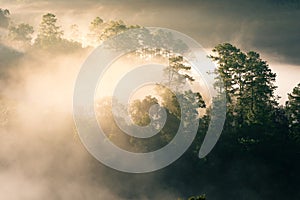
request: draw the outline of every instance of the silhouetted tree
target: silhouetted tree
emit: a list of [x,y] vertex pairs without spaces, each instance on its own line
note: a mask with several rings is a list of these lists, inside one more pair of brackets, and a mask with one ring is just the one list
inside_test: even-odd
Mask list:
[[272,73],[266,62],[261,59],[258,53],[251,51],[246,54],[236,47],[228,43],[217,45],[213,50],[217,55],[211,55],[210,58],[218,63],[218,67],[216,71],[219,77],[219,81],[222,81],[224,85],[224,89],[227,95],[228,107],[228,117],[235,126],[241,126],[244,124],[258,123],[259,124],[266,122],[272,112],[272,109],[277,105],[276,98],[273,91],[277,88],[274,85],[276,74]]
[[294,140],[300,143],[300,83],[293,89],[292,93],[288,94],[288,101],[286,102],[286,106],[289,122],[290,133],[293,140]]

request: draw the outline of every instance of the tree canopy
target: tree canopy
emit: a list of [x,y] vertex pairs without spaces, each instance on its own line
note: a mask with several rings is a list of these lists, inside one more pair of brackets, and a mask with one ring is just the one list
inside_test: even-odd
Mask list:
[[[121,44],[113,44],[112,47],[126,48],[133,43],[140,48],[134,53],[142,58],[158,56],[166,59],[163,86],[158,83],[154,88],[156,95],[149,95],[131,102],[128,110],[134,125],[145,126],[152,120],[149,111],[152,105],[157,105],[166,110],[167,120],[164,126],[157,135],[146,139],[136,138],[123,133],[116,123],[112,111],[112,102],[116,102],[118,113],[127,112],[126,107],[110,96],[96,102],[95,108],[98,120],[108,139],[121,148],[133,152],[147,152],[157,150],[170,142],[177,132],[182,115],[188,119],[185,125],[189,126],[191,122],[199,121],[196,139],[183,156],[171,165],[158,172],[161,183],[167,185],[180,196],[192,199],[243,199],[251,190],[260,194],[252,199],[299,199],[300,156],[300,82],[288,95],[288,100],[285,105],[278,105],[278,97],[274,94],[276,89],[276,75],[271,69],[267,61],[263,60],[258,52],[252,51],[246,52],[230,43],[217,44],[209,57],[217,65],[215,86],[217,90],[225,89],[227,102],[226,120],[221,137],[215,147],[207,157],[199,159],[198,154],[210,122],[212,105],[204,101],[201,91],[183,88],[184,83],[193,84],[197,81],[192,72],[192,67],[186,58],[167,49],[167,44],[174,44],[173,49],[180,50],[185,50],[185,45],[179,41],[175,41],[169,33],[160,31],[152,33],[141,27],[140,31],[149,35],[149,41],[155,45],[143,44],[138,44],[138,34],[125,38],[125,42]],[[1,77],[8,77],[1,71],[7,66],[11,69],[15,66],[19,66],[23,60],[35,58],[36,52],[43,51],[55,56],[62,55],[67,59],[72,60],[74,55],[67,55],[75,49],[83,52],[82,44],[78,42],[81,37],[79,33],[80,28],[77,24],[72,25],[71,39],[67,39],[56,15],[51,12],[43,15],[36,35],[32,26],[26,22],[16,23],[11,19],[9,10],[0,8],[0,26],[8,35],[3,38],[25,43],[30,47],[20,53],[12,47],[1,45],[0,52]],[[89,25],[90,35],[98,44],[129,29],[139,27],[135,25],[129,25],[120,20],[104,20],[100,17],[95,17]],[[0,127],[6,127],[10,125],[9,120],[13,113],[5,103],[0,94]],[[189,106],[193,110],[188,113],[181,113],[181,106]],[[172,91],[166,86],[171,86],[177,89]],[[89,164],[96,166],[93,159]],[[184,103],[179,105],[179,98]],[[208,194],[197,196],[192,194]],[[162,49],[152,47],[156,45]],[[156,118],[162,117],[157,114]]]
[[33,27],[28,24],[22,23],[15,26],[13,25],[9,27],[9,37],[13,40],[21,41],[25,43],[30,43],[32,39],[32,35],[34,32],[34,31]]
[[288,114],[290,133],[292,138],[300,144],[300,83],[293,89],[292,93],[288,94],[288,101],[286,102],[287,116]]

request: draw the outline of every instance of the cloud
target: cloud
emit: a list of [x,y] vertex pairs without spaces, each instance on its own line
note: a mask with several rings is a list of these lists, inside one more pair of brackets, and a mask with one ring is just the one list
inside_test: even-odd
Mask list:
[[162,187],[160,174],[133,175],[121,173],[104,166],[87,152],[75,131],[75,127],[72,117],[72,99],[74,83],[79,69],[87,56],[88,50],[83,50],[78,53],[61,55],[45,53],[37,51],[31,52],[15,59],[19,61],[7,64],[5,70],[8,77],[0,80],[4,82],[5,87],[1,88],[0,104],[0,198],[13,200],[22,199],[27,200],[46,199],[72,199],[76,200],[87,199],[139,199],[143,200],[152,199],[176,199],[178,194],[166,187]]

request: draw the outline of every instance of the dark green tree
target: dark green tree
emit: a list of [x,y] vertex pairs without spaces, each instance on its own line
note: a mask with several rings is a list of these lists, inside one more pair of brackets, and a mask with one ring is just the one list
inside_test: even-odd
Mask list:
[[227,95],[228,119],[236,126],[242,126],[243,124],[260,123],[266,122],[272,112],[272,109],[277,106],[276,97],[273,92],[276,88],[274,84],[276,76],[269,67],[266,61],[263,61],[258,53],[251,51],[247,53],[243,53],[240,49],[228,43],[217,45],[212,51],[218,55],[212,55],[209,57],[219,65],[216,71],[219,77],[219,81],[223,81],[224,89]]
[[290,132],[290,136],[291,136],[293,140],[295,140],[300,143],[300,83],[293,89],[292,93],[288,94],[288,100],[286,103],[286,108],[288,116]]
[[212,50],[215,55],[211,55],[210,58],[218,64],[218,67],[214,73],[216,73],[218,77],[215,83],[215,87],[219,90],[223,89],[226,93],[227,107],[227,123],[232,125],[237,123],[236,120],[241,122],[243,117],[243,112],[239,112],[238,110],[243,111],[244,108],[242,104],[241,97],[244,91],[243,76],[245,72],[245,67],[244,65],[246,56],[241,50],[234,46],[228,43],[218,45]]
[[241,97],[241,101],[243,102],[243,105],[246,109],[245,116],[245,120],[248,124],[253,123],[261,123],[265,121],[270,118],[274,109],[278,105],[277,98],[274,94],[275,89],[278,88],[274,85],[276,74],[272,72],[268,65],[266,61],[263,61],[258,53],[251,51],[247,53],[245,65],[244,85],[244,89],[243,94]]

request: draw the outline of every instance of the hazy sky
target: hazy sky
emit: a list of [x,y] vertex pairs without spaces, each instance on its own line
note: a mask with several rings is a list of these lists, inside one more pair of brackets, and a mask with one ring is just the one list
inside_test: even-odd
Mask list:
[[[81,29],[86,30],[90,21],[97,15],[107,20],[112,19],[121,19],[130,24],[138,24],[144,26],[156,26],[169,28],[177,30],[186,34],[197,40],[200,44],[209,49],[222,42],[230,42],[245,50],[254,50],[259,52],[271,65],[280,78],[279,79],[280,91],[284,91],[288,92],[300,81],[299,77],[300,71],[300,25],[299,21],[300,17],[300,0],[254,0],[250,1],[228,0],[186,0],[184,1],[174,0],[65,0],[0,0],[0,7],[4,7],[10,9],[13,17],[30,23],[37,26],[41,19],[41,15],[47,12],[54,12],[58,17],[60,22],[64,27],[68,27],[72,24],[77,23]],[[291,70],[293,73],[286,73]]]

